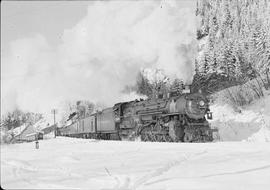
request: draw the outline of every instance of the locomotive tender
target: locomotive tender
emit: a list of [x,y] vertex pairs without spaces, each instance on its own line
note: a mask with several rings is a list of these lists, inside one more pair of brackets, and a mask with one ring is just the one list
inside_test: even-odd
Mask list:
[[215,130],[210,128],[210,124],[205,117],[206,115],[208,119],[212,119],[212,114],[209,109],[209,100],[201,93],[190,93],[189,86],[186,86],[179,91],[179,89],[166,94],[162,94],[156,97],[145,100],[139,100],[117,103],[113,107],[104,109],[100,112],[95,113],[88,117],[80,120],[68,126],[59,129],[59,135],[64,136],[87,138],[107,139],[120,140],[126,139],[133,140],[138,137],[140,137],[142,141],[177,142],[209,142],[213,140],[213,133]]

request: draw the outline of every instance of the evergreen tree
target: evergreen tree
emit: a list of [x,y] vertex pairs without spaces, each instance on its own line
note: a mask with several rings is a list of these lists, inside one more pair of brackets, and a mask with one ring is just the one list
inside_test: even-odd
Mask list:
[[[198,29],[198,39],[206,44],[199,54],[201,59],[197,59],[197,73],[201,73],[201,76],[215,75],[218,79],[225,81],[222,76],[226,76],[226,80],[228,80],[228,85],[232,85],[231,80],[242,83],[255,77],[265,75],[270,66],[270,11],[269,0],[202,0],[197,2],[197,8],[196,13],[201,21],[200,27]],[[208,80],[206,76],[203,80]]]

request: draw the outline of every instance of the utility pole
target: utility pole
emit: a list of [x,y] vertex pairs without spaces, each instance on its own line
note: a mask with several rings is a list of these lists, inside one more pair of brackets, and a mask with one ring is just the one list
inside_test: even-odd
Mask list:
[[54,120],[54,135],[56,139],[56,122],[55,118],[57,113],[57,110],[56,109],[52,109],[51,113],[53,114]]

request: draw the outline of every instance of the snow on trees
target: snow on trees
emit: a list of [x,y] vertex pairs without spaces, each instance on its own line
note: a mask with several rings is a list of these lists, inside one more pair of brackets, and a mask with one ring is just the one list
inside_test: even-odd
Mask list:
[[[197,7],[196,14],[200,21],[200,25],[197,32],[199,43],[203,43],[205,44],[199,53],[200,57],[198,57],[196,67],[197,75],[201,75],[203,80],[214,74],[217,76],[221,75],[226,76],[228,83],[222,87],[225,88],[238,83],[242,83],[257,77],[265,77],[270,66],[270,9],[269,2],[260,0],[248,1],[218,0],[197,1]],[[219,78],[223,81],[219,81],[223,83],[224,77]]]

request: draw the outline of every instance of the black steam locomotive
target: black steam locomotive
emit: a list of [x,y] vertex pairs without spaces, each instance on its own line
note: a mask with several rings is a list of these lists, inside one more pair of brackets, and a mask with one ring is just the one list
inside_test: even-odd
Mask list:
[[86,118],[80,120],[72,124],[59,129],[58,134],[62,136],[85,138],[105,139],[122,140],[124,139],[133,140],[140,137],[142,141],[177,142],[209,142],[213,140],[213,133],[214,129],[211,129],[209,123],[205,117],[212,120],[212,114],[209,109],[209,100],[201,93],[191,93],[188,85],[179,90],[173,90],[168,93],[158,94],[154,97],[146,100],[139,100],[117,103],[113,107],[105,109]]

